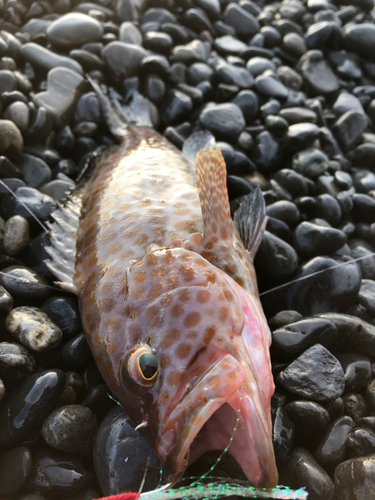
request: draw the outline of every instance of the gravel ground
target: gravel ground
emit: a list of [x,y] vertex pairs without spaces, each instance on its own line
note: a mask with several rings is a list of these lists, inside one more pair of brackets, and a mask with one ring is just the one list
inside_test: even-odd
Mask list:
[[[76,298],[56,288],[45,264],[45,221],[75,183],[76,177],[93,154],[116,144],[104,123],[98,100],[83,75],[87,74],[109,88],[109,94],[125,104],[136,88],[151,100],[154,126],[179,148],[194,131],[211,130],[226,161],[232,213],[245,196],[260,184],[267,204],[268,226],[255,262],[265,311],[273,334],[272,357],[276,391],[273,401],[274,443],[281,483],[295,488],[306,485],[311,500],[372,500],[375,489],[375,255],[375,109],[375,13],[373,0],[331,0],[238,1],[214,0],[100,0],[80,3],[74,0],[0,0],[0,323],[0,497],[4,500],[85,500],[139,486],[150,451],[118,405],[110,398],[84,338]],[[237,465],[225,456],[216,472],[222,476],[239,477]],[[211,453],[190,468],[189,474],[205,473],[218,456]],[[159,484],[159,466],[152,457],[146,484],[149,489]]]

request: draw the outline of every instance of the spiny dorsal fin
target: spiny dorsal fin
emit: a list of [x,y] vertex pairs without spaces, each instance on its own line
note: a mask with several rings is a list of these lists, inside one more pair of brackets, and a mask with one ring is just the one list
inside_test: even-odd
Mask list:
[[253,260],[255,256],[263,237],[267,222],[267,218],[265,212],[265,201],[261,190],[258,186],[253,192],[248,195],[234,215],[234,220],[243,242],[246,249],[249,253]]
[[50,238],[51,246],[45,246],[45,250],[52,259],[46,261],[46,265],[55,276],[61,281],[56,283],[67,291],[77,294],[77,291],[74,283],[76,252],[76,244],[77,234],[82,203],[81,196],[71,195],[64,204],[64,206],[52,213],[51,216],[55,222],[46,222],[50,232],[49,234]]
[[203,149],[196,155],[196,162],[197,184],[203,217],[204,229],[204,241],[207,248],[211,249],[219,242],[231,243],[233,234],[233,226],[230,214],[230,208],[227,189],[226,176],[226,164],[220,151],[209,149]]

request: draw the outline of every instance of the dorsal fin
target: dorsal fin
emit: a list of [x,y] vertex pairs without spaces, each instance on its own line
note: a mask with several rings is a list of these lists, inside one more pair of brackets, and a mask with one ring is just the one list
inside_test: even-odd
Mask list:
[[258,186],[253,192],[248,195],[234,215],[234,220],[242,240],[246,249],[249,253],[253,260],[255,256],[263,237],[267,222],[267,218],[265,212],[265,201],[261,190]]
[[203,149],[196,155],[196,162],[197,184],[201,206],[204,226],[204,240],[206,248],[211,249],[219,242],[232,243],[233,233],[233,225],[230,214],[230,208],[227,189],[226,176],[226,164],[220,151],[209,149]]
[[74,283],[76,252],[76,244],[77,234],[82,203],[82,197],[75,195],[70,195],[63,207],[60,208],[51,214],[55,222],[47,222],[47,225],[50,230],[49,234],[50,238],[51,246],[45,246],[45,249],[51,258],[51,260],[46,261],[46,265],[55,276],[61,281],[56,283],[68,292],[77,293]]

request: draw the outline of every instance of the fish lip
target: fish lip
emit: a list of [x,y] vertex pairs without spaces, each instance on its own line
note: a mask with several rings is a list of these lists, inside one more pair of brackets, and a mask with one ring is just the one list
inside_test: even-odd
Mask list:
[[[193,442],[206,423],[210,420],[214,413],[227,403],[232,410],[234,422],[239,415],[241,430],[236,431],[237,438],[230,442],[230,436],[237,423],[225,430],[228,437],[226,443],[220,450],[231,443],[229,451],[237,461],[252,484],[270,487],[277,486],[277,472],[272,442],[272,431],[269,425],[269,419],[265,415],[263,406],[258,412],[257,397],[253,402],[246,382],[246,372],[243,366],[231,355],[226,355],[212,368],[206,373],[173,410],[164,426],[157,448],[159,456],[164,463],[164,472],[168,482],[175,484],[181,477],[188,463],[187,457]],[[242,439],[251,448],[244,458]],[[220,383],[225,377],[225,384]],[[217,379],[219,383],[215,385]],[[235,414],[240,411],[240,415]]]

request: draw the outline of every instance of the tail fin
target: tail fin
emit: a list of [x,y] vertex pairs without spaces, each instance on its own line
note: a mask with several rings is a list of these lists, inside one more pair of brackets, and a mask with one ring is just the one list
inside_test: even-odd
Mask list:
[[112,134],[118,139],[122,141],[127,134],[127,129],[129,125],[144,126],[152,126],[149,104],[148,100],[136,91],[133,94],[133,98],[131,104],[128,106],[123,106],[117,101],[112,102],[104,93],[100,86],[87,74],[86,77],[92,86],[98,98],[107,124]]

